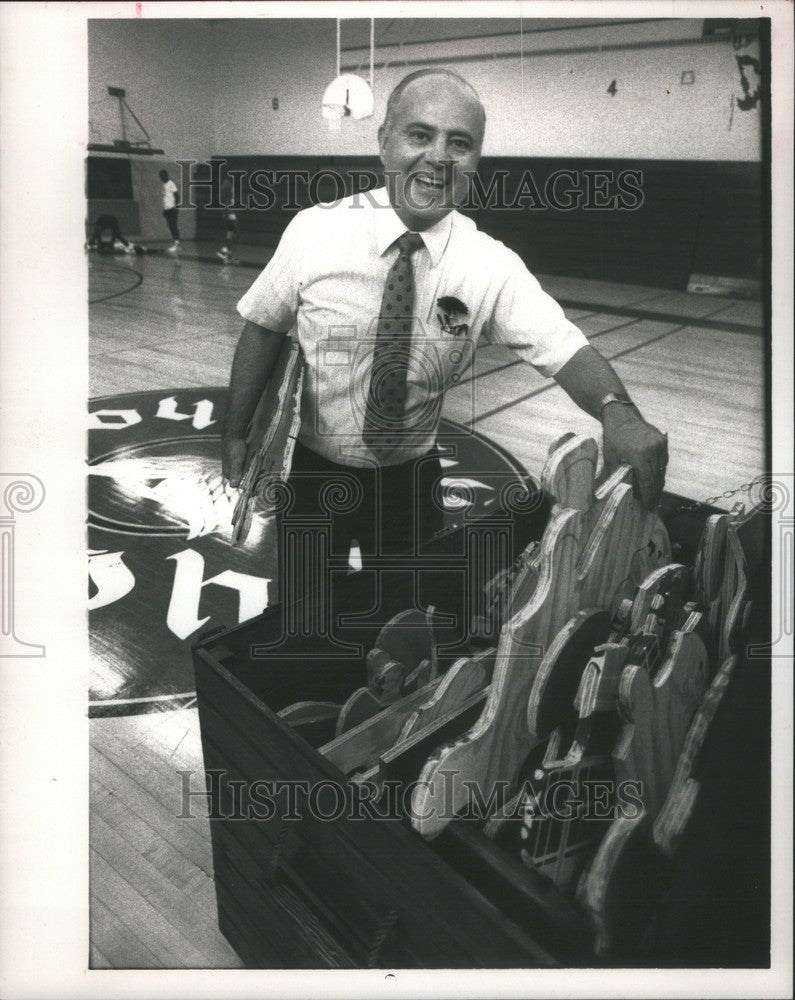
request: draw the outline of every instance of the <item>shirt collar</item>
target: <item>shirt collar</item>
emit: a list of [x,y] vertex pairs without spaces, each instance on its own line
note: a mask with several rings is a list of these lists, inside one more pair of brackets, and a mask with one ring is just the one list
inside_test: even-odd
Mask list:
[[[367,193],[373,196],[374,227],[377,253],[382,256],[399,237],[408,230],[389,203],[386,187]],[[453,211],[449,213],[433,226],[419,233],[429,254],[434,267],[439,263],[449,241],[453,222]]]

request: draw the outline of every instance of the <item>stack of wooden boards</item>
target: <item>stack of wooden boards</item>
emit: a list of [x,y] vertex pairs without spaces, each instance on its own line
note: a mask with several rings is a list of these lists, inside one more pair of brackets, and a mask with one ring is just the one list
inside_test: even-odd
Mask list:
[[672,562],[668,533],[657,514],[644,509],[633,494],[630,468],[622,467],[597,487],[595,441],[571,435],[552,447],[541,484],[555,502],[543,538],[490,588],[505,588],[500,604],[506,615],[494,647],[473,641],[472,651],[441,669],[432,610],[408,609],[384,627],[367,659],[368,682],[343,704],[298,703],[279,712],[345,774],[357,780],[415,782],[409,820],[428,840],[461,827],[460,814],[472,815],[473,791],[481,812],[481,835],[576,899],[591,921],[597,953],[609,953],[630,922],[640,936],[650,913],[644,890],[660,860],[673,854],[698,796],[698,757],[734,668],[749,606],[747,577],[761,550],[761,513],[715,514],[708,519],[694,566]]
[[232,545],[246,540],[254,512],[271,513],[279,505],[278,484],[286,481],[291,467],[294,448],[300,424],[300,404],[303,382],[303,366],[300,346],[289,337],[285,337],[271,375],[263,391],[247,434],[247,452],[245,460],[245,471],[233,517]]

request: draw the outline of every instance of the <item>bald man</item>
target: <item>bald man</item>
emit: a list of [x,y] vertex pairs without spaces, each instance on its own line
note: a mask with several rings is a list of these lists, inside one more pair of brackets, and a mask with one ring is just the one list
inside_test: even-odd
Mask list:
[[387,187],[298,213],[288,226],[271,261],[237,306],[246,322],[234,358],[223,435],[223,473],[233,487],[239,484],[243,469],[246,429],[285,335],[298,339],[306,361],[301,426],[290,482],[296,494],[291,513],[328,514],[327,484],[342,482],[352,501],[334,514],[333,549],[342,555],[355,539],[364,559],[376,552],[408,552],[443,526],[437,485],[442,473],[435,441],[445,390],[458,382],[480,344],[503,344],[546,376],[554,378],[581,408],[602,422],[607,467],[627,462],[634,468],[643,502],[652,507],[662,492],[667,461],[667,438],[643,419],[614,370],[540,286],[518,256],[454,209],[467,197],[467,176],[477,170],[487,119],[477,92],[456,73],[433,69],[411,73],[392,91],[378,138]]

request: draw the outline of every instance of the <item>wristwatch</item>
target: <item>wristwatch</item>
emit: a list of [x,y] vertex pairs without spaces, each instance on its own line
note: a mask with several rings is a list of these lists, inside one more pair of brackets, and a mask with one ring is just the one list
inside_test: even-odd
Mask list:
[[599,404],[599,415],[601,420],[604,409],[608,404],[615,403],[627,406],[631,406],[636,408],[634,403],[629,396],[623,393],[618,393],[610,392],[603,397]]

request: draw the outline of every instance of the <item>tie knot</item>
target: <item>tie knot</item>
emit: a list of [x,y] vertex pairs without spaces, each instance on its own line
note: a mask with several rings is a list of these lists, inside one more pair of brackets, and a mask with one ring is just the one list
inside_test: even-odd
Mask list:
[[396,241],[401,256],[410,257],[412,253],[423,247],[423,241],[420,235],[416,233],[406,232],[400,237]]

